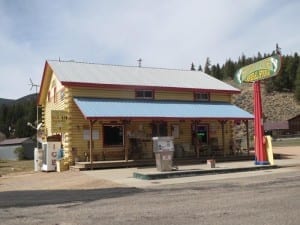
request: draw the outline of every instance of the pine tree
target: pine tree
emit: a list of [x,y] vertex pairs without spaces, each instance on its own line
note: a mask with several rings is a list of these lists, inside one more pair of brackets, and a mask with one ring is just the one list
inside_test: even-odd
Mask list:
[[230,59],[226,61],[224,65],[222,71],[223,69],[223,78],[229,78],[233,79],[234,77],[235,72],[236,68],[235,70],[235,65],[233,61]]
[[219,64],[217,64],[216,68],[216,72],[215,77],[218,79],[222,80],[223,79],[223,75]]
[[211,74],[211,62],[209,58],[210,57],[207,57],[204,69],[204,73],[209,74]]
[[199,71],[201,71],[202,73],[203,70],[201,66],[202,65],[199,65],[198,70]]
[[195,67],[193,62],[192,61],[191,68],[190,70],[195,71]]

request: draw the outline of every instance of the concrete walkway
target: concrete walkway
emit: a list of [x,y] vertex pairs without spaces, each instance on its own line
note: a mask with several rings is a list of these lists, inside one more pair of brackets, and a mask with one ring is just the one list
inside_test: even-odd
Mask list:
[[[255,176],[265,174],[267,169],[270,172],[279,172],[278,168],[286,168],[300,166],[300,158],[294,156],[294,158],[275,160],[275,166],[265,165],[267,166],[258,166],[254,164],[254,161],[226,162],[220,163],[216,162],[216,168],[211,168],[208,164],[190,165],[180,166],[177,171],[167,172],[160,172],[154,167],[131,168],[113,169],[105,170],[83,171],[80,172],[97,179],[108,180],[122,186],[127,186],[140,188],[147,187],[151,187],[166,184],[172,184],[201,181],[206,180],[225,179],[231,177],[236,177],[234,178],[249,176]],[[191,174],[184,176],[175,176],[171,178],[167,176],[165,178],[163,175],[171,173],[178,174],[184,172],[191,172]],[[134,178],[135,174],[139,174],[147,176],[152,175],[156,178],[153,179],[140,179]]]

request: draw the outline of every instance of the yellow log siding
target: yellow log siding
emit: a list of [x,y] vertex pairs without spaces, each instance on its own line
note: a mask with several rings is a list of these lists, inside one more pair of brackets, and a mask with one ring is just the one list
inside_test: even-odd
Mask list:
[[212,93],[210,96],[210,101],[215,102],[213,101],[226,102],[231,102],[231,96],[230,94],[220,93]]
[[121,99],[119,98],[126,99],[134,99],[135,97],[135,92],[134,90],[124,89],[108,89],[100,88],[102,89],[92,88],[82,88],[79,87],[75,88],[70,88],[70,90],[72,94],[72,96],[79,97],[88,97],[107,98],[114,98]]
[[189,101],[193,101],[193,93],[191,92],[185,92],[167,91],[155,91],[155,99],[158,100],[180,100]]
[[[89,97],[107,98],[128,99],[135,99],[135,90],[131,89],[119,89],[93,88],[89,88],[78,87],[74,88],[70,88],[70,92],[72,92],[72,96]],[[194,100],[194,96],[193,92],[185,92],[167,91],[157,90],[154,92],[155,96],[154,95],[155,100],[177,100],[192,101]],[[231,100],[231,96],[230,94],[222,93],[211,93],[210,97],[210,101],[215,101],[230,102]]]
[[49,97],[47,96],[42,106],[44,111],[43,115],[44,117],[42,118],[44,121],[46,129],[46,135],[49,136],[56,134],[57,133],[52,133],[51,128],[51,111],[54,110],[65,110],[64,97],[64,92],[65,92],[64,88],[61,84],[57,79],[54,73],[52,76],[50,83],[49,90],[48,88]]

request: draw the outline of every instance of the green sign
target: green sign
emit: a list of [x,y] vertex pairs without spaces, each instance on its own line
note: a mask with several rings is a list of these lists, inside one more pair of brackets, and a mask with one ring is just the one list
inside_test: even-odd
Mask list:
[[241,68],[236,72],[234,77],[236,82],[240,83],[245,82],[254,82],[260,80],[266,79],[277,75],[280,70],[281,66],[281,59],[280,55],[275,55],[270,57],[269,57],[257,62]]

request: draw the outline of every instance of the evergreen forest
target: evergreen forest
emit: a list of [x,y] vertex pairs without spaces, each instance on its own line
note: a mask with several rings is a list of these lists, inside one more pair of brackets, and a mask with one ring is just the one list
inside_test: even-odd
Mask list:
[[[36,94],[32,95],[29,95],[17,100],[0,99],[0,132],[6,136],[6,138],[18,138],[35,136],[36,132],[36,120],[37,116],[36,111]],[[32,124],[33,128],[27,125],[28,122]]]
[[[265,88],[267,93],[275,92],[291,92],[295,94],[295,97],[299,103],[300,101],[300,67],[299,56],[296,52],[292,55],[282,55],[282,65],[281,70],[277,76],[264,80]],[[210,59],[207,58],[203,69],[200,64],[197,69],[211,75],[216,78],[224,81],[229,80],[233,80],[235,72],[242,67],[256,62],[272,55],[274,52],[271,54],[264,54],[258,53],[257,56],[251,57],[247,57],[243,54],[239,57],[237,61],[229,59],[222,65],[216,64],[212,64]],[[196,70],[196,66],[192,63],[191,70]]]

